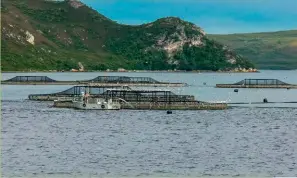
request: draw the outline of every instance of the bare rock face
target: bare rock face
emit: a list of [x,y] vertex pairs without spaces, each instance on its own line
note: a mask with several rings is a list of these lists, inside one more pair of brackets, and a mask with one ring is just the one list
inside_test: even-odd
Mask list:
[[34,42],[34,38],[33,36],[33,42],[32,39],[31,35],[30,38],[31,39],[27,38],[27,33],[26,32],[25,34],[23,30],[20,30],[13,25],[9,24],[10,25],[3,25],[1,30],[2,32],[2,38],[4,39],[11,40],[19,44],[26,44],[27,39],[31,42],[35,43]]
[[[155,37],[155,43],[154,45],[147,48],[146,50],[151,49],[165,50],[169,57],[173,56],[178,51],[182,50],[184,45],[187,44],[191,46],[202,46],[203,44],[202,38],[206,37],[205,36],[205,32],[202,29],[191,23],[186,22],[178,18],[173,17],[169,17],[167,18],[160,19],[155,22],[147,24],[146,23],[146,28],[154,28],[154,25],[158,24],[158,25],[166,27],[169,27],[173,30],[169,31],[165,31],[159,34]],[[150,35],[152,34],[148,34],[146,35]]]
[[34,36],[28,31],[26,31],[25,35],[26,33],[26,38],[27,42],[28,42],[33,45],[35,44],[34,40]]
[[73,7],[76,8],[76,9],[81,7],[85,5],[84,4],[78,0],[69,0],[69,4]]
[[199,46],[203,45],[202,39],[204,35],[199,31],[201,34],[202,35],[192,36],[187,36],[184,29],[186,28],[184,27],[186,26],[180,25],[176,27],[176,31],[174,33],[170,34],[164,34],[159,36],[157,42],[156,47],[164,50],[169,54],[167,55],[171,56],[182,49],[185,44],[189,44],[191,46]]
[[84,67],[81,62],[78,62],[79,70],[80,71],[84,71]]

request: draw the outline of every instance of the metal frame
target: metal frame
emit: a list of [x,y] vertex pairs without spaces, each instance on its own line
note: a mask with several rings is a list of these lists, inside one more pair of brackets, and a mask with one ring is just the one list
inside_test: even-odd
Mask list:
[[29,98],[33,96],[52,96],[63,97],[65,96],[72,97],[81,95],[82,92],[86,93],[87,92],[91,95],[98,95],[102,94],[108,90],[108,89],[115,88],[120,88],[128,90],[131,90],[131,88],[127,86],[75,86],[61,92],[46,94],[33,94],[29,95]]
[[57,81],[50,78],[46,76],[17,76],[10,79],[4,81],[6,82],[57,82]]
[[17,76],[7,80],[2,81],[0,82],[8,84],[11,83],[25,83],[34,84],[32,83],[40,84],[44,84],[48,83],[55,84],[80,84],[84,85],[89,84],[95,84],[97,83],[102,84],[100,83],[109,84],[151,84],[155,85],[160,84],[185,84],[183,83],[182,83],[160,82],[150,77],[137,77],[117,76],[99,76],[94,78],[90,80],[86,80],[66,81],[58,81],[50,78],[46,76]]
[[235,85],[290,85],[277,79],[245,79],[241,81],[234,84]]
[[173,93],[169,90],[133,90],[113,89],[109,89],[101,95],[102,97],[107,98],[117,99],[119,98],[124,100],[128,102],[151,102],[155,103],[158,102],[169,103],[169,104],[173,102],[184,102],[195,101],[194,96],[188,95],[177,95]]
[[95,79],[80,81],[81,82],[96,82],[113,83],[162,83],[149,77],[136,77],[118,76],[98,76],[94,78]]

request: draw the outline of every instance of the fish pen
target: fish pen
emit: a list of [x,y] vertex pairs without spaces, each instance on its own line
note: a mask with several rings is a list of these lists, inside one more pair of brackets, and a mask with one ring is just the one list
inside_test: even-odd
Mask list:
[[137,77],[119,76],[98,76],[90,80],[80,80],[79,83],[82,84],[82,83],[86,84],[95,85],[99,86],[103,84],[114,85],[122,85],[122,84],[130,86],[146,86],[150,87],[151,86],[170,87],[180,87],[187,86],[187,84],[185,83],[179,83],[165,82],[161,82],[154,79],[150,77]]
[[101,95],[101,96],[105,98],[110,98],[115,99],[119,98],[128,102],[164,102],[168,103],[175,102],[184,102],[193,101],[195,100],[194,96],[188,95],[177,95],[172,92],[173,91],[167,90],[136,90],[116,89],[106,89],[108,90]]
[[277,79],[245,79],[239,82],[235,83],[235,85],[290,85]]
[[87,85],[89,86],[75,86],[68,89],[64,91],[55,93],[47,94],[31,94],[28,96],[29,100],[49,101],[60,100],[72,100],[74,96],[75,97],[81,95],[82,91],[84,93],[87,93],[92,96],[97,96],[104,93],[105,92],[109,89],[118,88],[119,90],[119,88],[127,90],[131,90],[131,88],[127,86],[91,86]]
[[[119,100],[121,105],[122,110],[123,109],[148,110],[169,110],[167,109],[174,110],[216,110],[227,109],[227,104],[221,103],[212,103],[197,101],[195,100],[194,96],[188,95],[177,95],[168,90],[138,90],[116,89],[108,89],[103,93],[99,95],[95,96],[96,95],[90,95],[88,99],[91,103],[96,101],[96,98],[103,98],[107,100],[110,99],[115,100]],[[55,107],[69,108],[73,108],[73,102],[69,101],[55,101],[54,104]]]
[[245,79],[241,81],[233,84],[216,84],[216,87],[219,88],[286,88],[288,89],[293,88],[297,88],[297,85],[294,85],[286,83],[277,79]]
[[3,84],[11,82],[19,83],[23,83],[38,82],[44,83],[51,82],[57,82],[57,81],[46,76],[18,76],[14,77],[10,79],[2,81]]
[[7,80],[1,81],[1,84],[8,85],[86,85],[91,84],[89,85],[104,86],[120,86],[125,85],[132,86],[165,87],[180,87],[187,86],[187,84],[185,83],[181,83],[161,82],[156,80],[150,77],[139,77],[117,76],[99,76],[89,80],[64,81],[60,81],[52,79],[46,76],[17,76]]
[[163,83],[156,80],[151,78],[152,77],[136,77],[118,76],[99,76],[95,78],[90,80],[81,81],[81,82],[98,83]]

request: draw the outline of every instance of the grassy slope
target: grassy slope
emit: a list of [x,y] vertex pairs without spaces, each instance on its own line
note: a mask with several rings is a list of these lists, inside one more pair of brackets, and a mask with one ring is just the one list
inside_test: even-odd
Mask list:
[[248,58],[255,63],[256,67],[263,69],[297,69],[297,30],[292,30],[290,31],[284,31],[265,33],[238,34],[222,35],[207,35],[211,38],[225,44],[229,46],[237,52],[242,55]]

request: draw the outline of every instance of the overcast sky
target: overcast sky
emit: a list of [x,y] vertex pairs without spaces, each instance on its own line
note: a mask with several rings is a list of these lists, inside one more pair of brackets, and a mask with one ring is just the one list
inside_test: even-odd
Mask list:
[[297,29],[297,0],[80,0],[95,9],[100,13],[120,23],[133,25],[151,22],[159,18],[170,16],[175,16],[194,23],[198,26],[202,27],[208,34],[218,34],[252,32],[273,31]]

